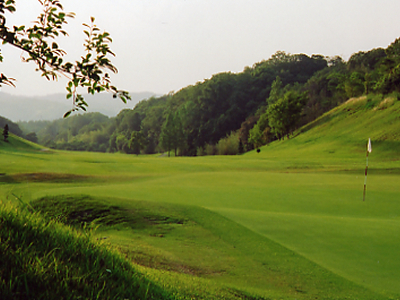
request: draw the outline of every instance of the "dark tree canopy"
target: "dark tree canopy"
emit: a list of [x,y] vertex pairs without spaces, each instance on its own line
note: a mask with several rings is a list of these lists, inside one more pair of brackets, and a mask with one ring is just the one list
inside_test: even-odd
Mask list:
[[4,138],[4,141],[7,142],[9,134],[9,128],[7,123],[4,127],[3,134],[2,134]]

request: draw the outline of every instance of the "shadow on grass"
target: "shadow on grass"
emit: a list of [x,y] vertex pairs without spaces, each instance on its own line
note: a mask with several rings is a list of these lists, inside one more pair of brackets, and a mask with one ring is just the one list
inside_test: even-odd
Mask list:
[[[96,198],[86,195],[58,195],[56,196],[46,196],[31,202],[33,209],[40,212],[51,219],[55,219],[65,224],[77,227],[84,227],[88,225],[93,226],[120,226],[135,229],[147,229],[157,225],[183,224],[186,220],[182,217],[172,216],[152,211],[139,206],[135,208],[129,209],[110,204],[112,202],[105,199]],[[152,233],[155,235],[160,235],[163,233]]]

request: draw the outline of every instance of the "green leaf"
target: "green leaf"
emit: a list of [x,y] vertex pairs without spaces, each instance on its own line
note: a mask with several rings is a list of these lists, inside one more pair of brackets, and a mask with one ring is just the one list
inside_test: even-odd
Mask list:
[[63,118],[67,118],[72,112],[72,110],[71,110],[67,112],[63,115]]

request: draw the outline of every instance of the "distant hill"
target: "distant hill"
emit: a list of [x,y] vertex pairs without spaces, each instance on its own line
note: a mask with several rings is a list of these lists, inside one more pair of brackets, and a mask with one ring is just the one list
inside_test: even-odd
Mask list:
[[[7,124],[9,127],[9,132],[12,133],[13,133],[18,136],[23,136],[23,133],[18,124],[15,123],[8,119],[3,117],[0,114],[0,134],[4,133],[3,132],[4,126]],[[2,137],[1,135],[1,137],[0,140]]]
[[[65,94],[56,94],[44,96],[18,96],[0,92],[0,115],[9,119],[15,122],[18,121],[53,120],[62,118],[63,114],[71,108],[71,102],[65,98]],[[143,92],[139,93],[131,93],[132,100],[125,104],[119,99],[114,99],[111,94],[104,93],[95,95],[86,95],[85,98],[89,105],[88,112],[99,112],[110,117],[116,116],[123,108],[132,108],[141,100],[155,96],[155,94],[150,92]]]
[[15,135],[11,132],[9,136],[7,142],[4,141],[2,136],[1,135],[0,142],[0,152],[5,151],[13,152],[26,151],[48,151],[48,149],[47,148],[37,144],[31,142],[27,140]]

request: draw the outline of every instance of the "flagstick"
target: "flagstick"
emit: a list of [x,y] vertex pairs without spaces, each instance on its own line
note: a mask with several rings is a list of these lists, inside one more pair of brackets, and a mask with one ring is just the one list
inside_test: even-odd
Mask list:
[[367,144],[366,159],[366,164],[365,175],[364,186],[363,197],[363,201],[365,201],[366,188],[367,180],[368,164],[368,156],[371,151],[372,153],[371,141],[370,137]]
[[364,186],[363,197],[363,201],[365,201],[366,188],[367,180],[368,164],[368,156],[369,152],[367,149],[366,157],[366,161],[365,176]]

